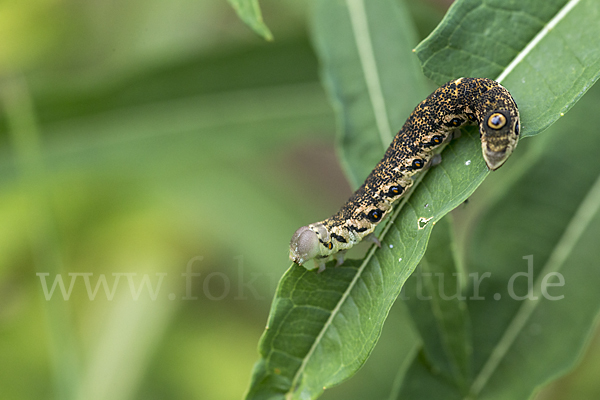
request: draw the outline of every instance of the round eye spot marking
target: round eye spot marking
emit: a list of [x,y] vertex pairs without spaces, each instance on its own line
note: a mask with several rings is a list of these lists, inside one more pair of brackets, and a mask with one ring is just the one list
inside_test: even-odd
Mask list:
[[377,222],[381,219],[382,215],[383,214],[381,210],[377,209],[374,209],[367,214],[367,218],[372,222]]
[[423,160],[419,159],[414,159],[412,163],[412,168],[415,169],[421,169],[424,165],[424,164]]
[[456,117],[451,120],[450,121],[447,125],[452,127],[456,127],[460,126],[463,122],[464,121],[460,118]]
[[327,242],[327,247],[330,251],[333,247],[333,246],[331,242],[330,242],[328,244]]
[[520,125],[518,120],[517,122],[514,129],[516,135],[519,135],[520,131]]
[[403,192],[404,188],[400,186],[393,186],[389,188],[388,194],[389,196],[394,197],[399,195]]
[[431,143],[437,145],[442,143],[444,139],[441,135],[434,135],[431,139]]
[[466,113],[466,115],[470,122],[471,121],[476,121],[476,119],[475,114],[471,113]]
[[500,129],[505,126],[506,122],[506,118],[503,114],[499,113],[494,113],[488,118],[487,125],[491,128],[496,130]]

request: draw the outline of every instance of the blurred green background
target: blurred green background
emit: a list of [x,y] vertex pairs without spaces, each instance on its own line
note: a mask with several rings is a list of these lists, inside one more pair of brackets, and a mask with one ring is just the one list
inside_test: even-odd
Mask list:
[[[331,214],[351,193],[334,153],[335,117],[319,81],[318,62],[311,47],[308,29],[309,1],[261,0],[264,19],[276,38],[268,43],[246,28],[225,0],[124,1],[14,0],[0,2],[0,302],[0,399],[241,399],[247,386],[277,281],[290,264],[286,254],[290,236],[298,226]],[[394,332],[406,312],[401,305],[393,308],[381,341],[367,365],[349,382],[326,393],[324,398],[384,398],[402,361],[396,358]],[[580,371],[556,383],[544,396],[585,390],[600,367],[600,344],[594,342]],[[409,1],[422,39],[442,17],[448,1]],[[57,275],[63,278],[67,301],[58,285],[45,296],[43,281],[50,291]],[[93,293],[100,278],[106,278],[108,295],[102,285]],[[181,276],[191,269],[199,276]]]

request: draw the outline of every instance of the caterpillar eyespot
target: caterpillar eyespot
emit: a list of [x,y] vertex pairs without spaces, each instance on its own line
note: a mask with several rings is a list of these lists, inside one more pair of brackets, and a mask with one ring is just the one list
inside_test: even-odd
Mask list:
[[424,164],[423,160],[419,159],[415,159],[412,163],[412,168],[415,169],[419,169],[423,167],[424,165]]
[[320,271],[325,270],[325,262],[329,256],[338,255],[338,264],[344,259],[340,255],[371,234],[379,223],[392,212],[393,206],[403,198],[423,169],[436,164],[443,145],[452,138],[452,132],[465,123],[479,123],[479,127],[483,157],[489,170],[495,170],[502,166],[518,144],[520,129],[518,108],[510,93],[495,81],[483,78],[459,78],[441,86],[416,107],[390,145],[383,158],[375,167],[363,184],[350,198],[335,215],[322,221],[298,228],[291,239],[289,255],[290,259],[300,265],[313,258]]
[[367,218],[372,222],[377,222],[381,219],[382,215],[382,214],[381,210],[377,209],[371,211],[367,214]]
[[440,144],[442,143],[444,139],[443,136],[439,135],[434,135],[436,136],[433,136],[430,143],[433,144]]
[[488,119],[488,126],[492,128],[497,130],[502,128],[506,123],[506,119],[502,113],[493,113]]
[[391,186],[388,192],[388,196],[392,197],[400,195],[403,191],[404,189],[400,186]]
[[460,126],[463,122],[463,120],[459,118],[452,118],[448,124],[448,126],[455,127],[456,127]]

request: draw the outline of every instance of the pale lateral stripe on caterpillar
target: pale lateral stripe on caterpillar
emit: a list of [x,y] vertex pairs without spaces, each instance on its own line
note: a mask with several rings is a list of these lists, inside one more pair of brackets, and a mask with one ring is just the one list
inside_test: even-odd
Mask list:
[[325,260],[333,254],[338,258],[338,266],[343,260],[343,253],[372,233],[377,225],[392,212],[393,205],[403,198],[419,172],[435,163],[434,155],[451,139],[453,131],[468,123],[478,123],[484,160],[490,170],[496,170],[505,162],[517,145],[519,136],[519,114],[517,106],[509,92],[495,81],[483,78],[459,78],[441,86],[416,107],[390,145],[383,158],[372,171],[363,184],[337,213],[328,219],[299,228],[291,238],[289,259],[300,265],[314,258],[320,272],[325,269]]

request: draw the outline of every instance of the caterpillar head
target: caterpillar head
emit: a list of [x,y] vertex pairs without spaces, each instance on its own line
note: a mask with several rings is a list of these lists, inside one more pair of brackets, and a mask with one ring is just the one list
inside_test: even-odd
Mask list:
[[316,257],[319,253],[319,247],[320,243],[316,232],[312,231],[309,226],[303,226],[296,231],[292,237],[290,244],[289,258],[298,265],[302,265],[306,261]]
[[489,169],[493,171],[502,166],[518,144],[519,134],[519,116],[518,112],[515,108],[514,110],[494,110],[486,113],[480,124],[480,131],[482,146],[483,157]]

